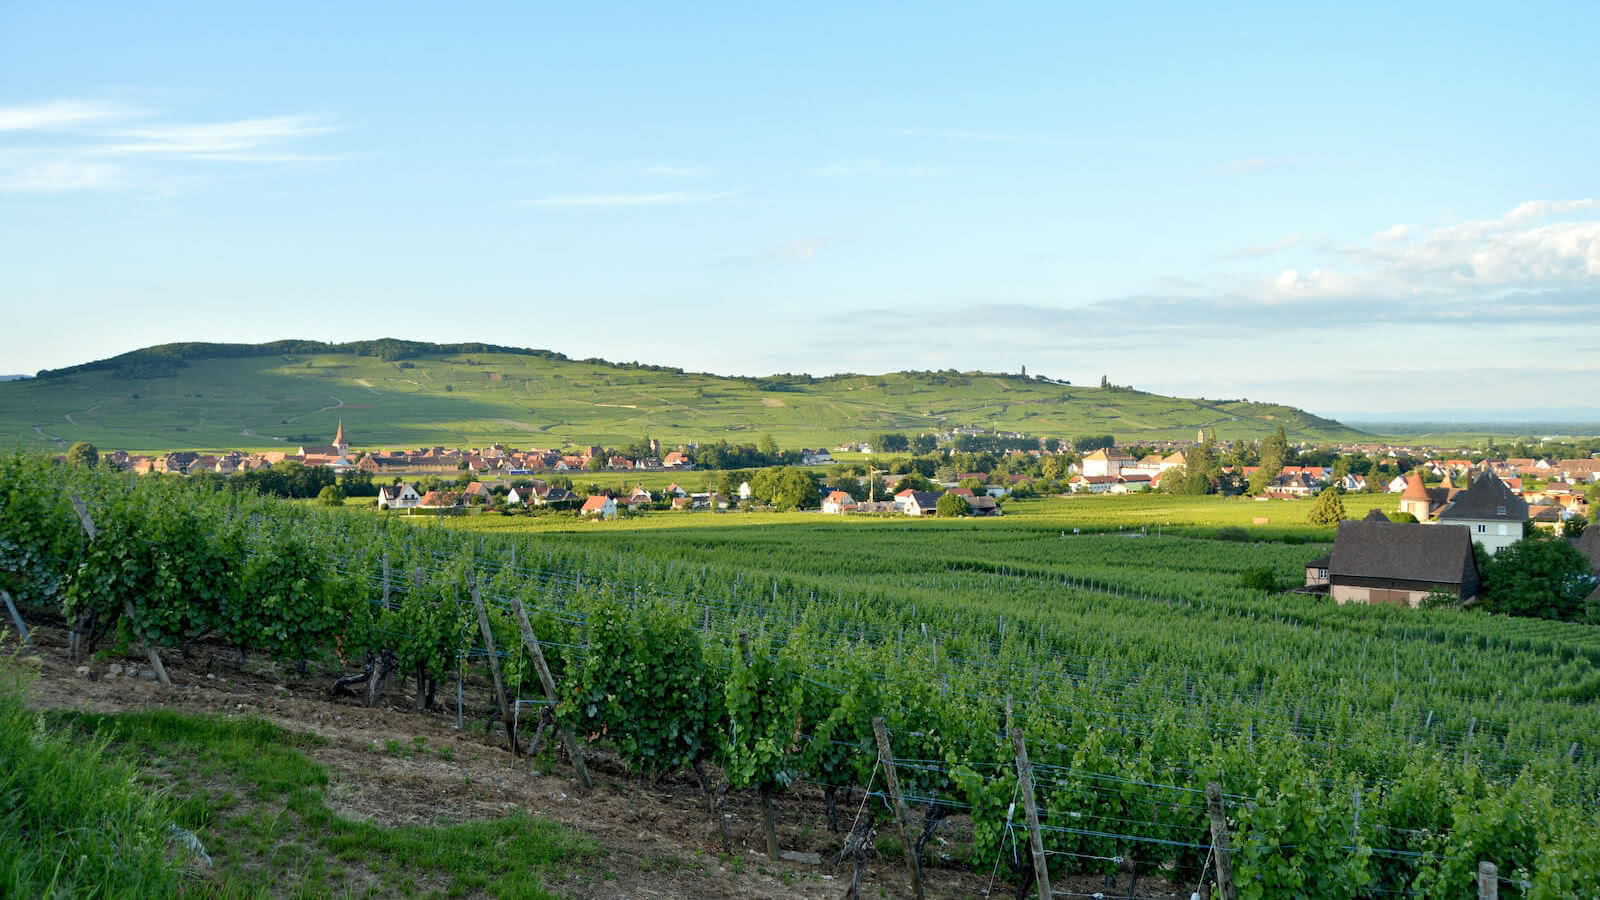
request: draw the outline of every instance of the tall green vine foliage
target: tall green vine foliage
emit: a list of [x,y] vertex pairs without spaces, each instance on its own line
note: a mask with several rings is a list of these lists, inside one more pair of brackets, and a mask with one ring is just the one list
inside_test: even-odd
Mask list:
[[[402,675],[441,682],[481,659],[483,641],[466,585],[478,584],[511,693],[542,698],[509,601],[521,600],[560,687],[559,719],[590,740],[607,742],[634,769],[659,775],[716,761],[734,786],[756,787],[769,799],[801,784],[883,790],[871,719],[885,717],[906,802],[930,823],[957,808],[972,816],[971,865],[985,873],[1019,862],[1017,778],[1005,713],[1007,696],[1029,748],[1049,865],[1054,875],[1156,873],[1190,884],[1206,869],[1209,834],[1202,787],[1222,783],[1241,897],[1464,897],[1479,859],[1493,859],[1507,878],[1502,897],[1556,898],[1600,894],[1600,767],[1594,685],[1600,682],[1600,639],[1574,625],[1445,611],[1347,610],[1240,589],[1238,575],[1275,549],[1187,539],[1143,541],[1015,535],[976,551],[971,533],[862,531],[860,541],[900,541],[927,564],[908,576],[905,556],[860,552],[862,591],[833,590],[837,549],[798,545],[781,559],[764,542],[728,543],[707,558],[690,538],[662,536],[629,544],[485,536],[450,523],[411,525],[357,511],[317,508],[169,478],[139,478],[16,455],[0,458],[0,579],[27,611],[45,608],[168,647],[206,635],[283,660],[393,657]],[[1069,583],[1051,568],[1065,551],[1089,580],[1123,578],[1118,592]],[[100,533],[90,544],[65,497],[83,496]],[[1151,552],[1163,553],[1164,571],[1140,568]]]

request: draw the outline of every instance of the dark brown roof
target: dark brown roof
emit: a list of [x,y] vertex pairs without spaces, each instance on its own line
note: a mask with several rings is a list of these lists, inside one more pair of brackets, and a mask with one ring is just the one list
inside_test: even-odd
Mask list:
[[1573,546],[1588,558],[1592,569],[1600,573],[1600,526],[1592,526],[1585,529],[1582,535],[1572,541]]
[[1492,473],[1485,472],[1477,477],[1467,490],[1457,493],[1450,505],[1438,515],[1441,522],[1456,519],[1493,520],[1520,522],[1528,520],[1528,504]]
[[1305,564],[1305,568],[1325,569],[1329,567],[1332,555],[1332,551],[1323,555]]
[[1374,508],[1368,511],[1370,512],[1364,517],[1363,521],[1376,522],[1389,522],[1388,517],[1383,513],[1381,509]]
[[1464,580],[1477,581],[1469,531],[1463,526],[1357,521],[1347,520],[1339,524],[1335,545],[1329,565],[1330,577],[1337,579],[1341,576],[1391,579],[1443,584],[1462,584]]

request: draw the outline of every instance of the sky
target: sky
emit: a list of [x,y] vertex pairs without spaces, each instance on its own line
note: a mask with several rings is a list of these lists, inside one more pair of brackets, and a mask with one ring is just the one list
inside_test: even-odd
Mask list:
[[0,20],[0,373],[32,373],[170,341],[397,338],[498,343],[731,374],[961,368],[1012,371],[1215,399],[1272,400],[1344,417],[1433,410],[1563,410],[1593,419],[1600,404],[1600,4],[1341,4],[1337,9],[1179,4],[623,4],[94,4],[7,0]]

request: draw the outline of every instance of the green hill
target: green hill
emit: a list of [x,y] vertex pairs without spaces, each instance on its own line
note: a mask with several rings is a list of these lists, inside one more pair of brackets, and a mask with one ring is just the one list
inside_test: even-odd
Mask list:
[[1292,439],[1356,439],[1362,432],[1291,407],[1261,403],[1175,398],[1118,388],[1086,388],[998,373],[904,372],[875,375],[724,377],[655,366],[569,359],[558,353],[481,344],[442,345],[384,340],[343,344],[290,340],[261,345],[174,343],[0,384],[0,439],[9,445],[43,447],[85,439],[104,449],[272,449],[304,441],[327,442],[340,418],[356,447],[473,446],[496,441],[522,447],[631,442],[649,434],[667,445],[723,438],[752,441],[769,432],[785,447],[827,445],[889,429],[911,433],[968,425],[1068,438],[1088,434],[1114,434],[1119,440],[1192,438],[1199,427],[1214,428],[1221,439],[1263,436],[1282,424]]

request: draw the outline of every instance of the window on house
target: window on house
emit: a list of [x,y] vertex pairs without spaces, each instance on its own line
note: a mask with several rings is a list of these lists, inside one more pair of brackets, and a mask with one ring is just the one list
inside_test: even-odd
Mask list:
[[1499,516],[1506,516],[1506,506],[1498,506],[1496,513]]
[[1504,535],[1508,534],[1508,526],[1504,524],[1498,525],[1498,532],[1500,535]]
[[1487,533],[1487,526],[1484,524],[1478,524],[1477,529],[1478,533]]

